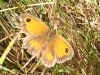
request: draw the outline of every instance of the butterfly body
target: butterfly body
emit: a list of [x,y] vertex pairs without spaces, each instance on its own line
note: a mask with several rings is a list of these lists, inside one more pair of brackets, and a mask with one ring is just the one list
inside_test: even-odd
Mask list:
[[25,33],[27,35],[23,41],[23,44],[26,49],[28,49],[28,52],[34,56],[39,57],[40,57],[40,59],[43,65],[45,65],[47,67],[53,67],[57,61],[57,63],[62,63],[66,61],[66,60],[70,60],[73,57],[74,53],[74,52],[71,46],[64,38],[57,34],[56,35],[56,31],[55,30],[51,31],[50,30],[48,26],[46,25],[40,20],[30,15],[26,14],[23,14],[19,17],[21,18],[20,22],[21,20],[21,32]]

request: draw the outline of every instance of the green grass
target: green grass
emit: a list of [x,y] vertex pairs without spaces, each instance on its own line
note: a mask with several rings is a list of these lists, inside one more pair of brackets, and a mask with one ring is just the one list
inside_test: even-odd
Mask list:
[[[52,0],[34,0],[34,2],[31,1],[33,0],[26,1],[28,0],[19,0],[18,2],[14,0],[11,0],[7,2],[7,3],[2,0],[0,2],[1,6],[0,15],[0,53],[1,59],[2,57],[3,53],[7,51],[7,47],[11,48],[10,49],[6,56],[5,56],[2,61],[0,58],[0,64],[1,62],[2,64],[0,66],[0,74],[22,74],[35,75],[39,75],[43,73],[43,71],[45,75],[50,75],[48,74],[55,75],[100,75],[100,17],[99,19],[100,13],[99,14],[100,9],[99,6],[94,2],[91,0],[83,0],[79,1],[61,0],[57,0],[56,4],[54,5],[48,2],[52,2]],[[69,41],[73,48],[75,53],[74,57],[70,60],[62,64],[56,64],[54,67],[50,68],[46,68],[43,66],[39,60],[40,59],[35,58],[29,62],[27,66],[22,70],[21,69],[28,61],[31,57],[31,55],[27,53],[27,51],[23,48],[22,47],[22,38],[24,37],[23,35],[19,35],[17,39],[13,44],[14,45],[9,46],[9,43],[11,43],[12,39],[15,38],[16,34],[18,34],[19,31],[20,33],[20,28],[19,15],[23,13],[28,13],[38,17],[43,21],[49,25],[51,27],[53,27],[53,25],[57,24],[57,33],[61,35]],[[44,5],[40,4],[41,2],[44,3],[49,3]],[[34,4],[39,4],[37,5],[33,5]],[[44,68],[45,69],[45,73],[44,70]]]

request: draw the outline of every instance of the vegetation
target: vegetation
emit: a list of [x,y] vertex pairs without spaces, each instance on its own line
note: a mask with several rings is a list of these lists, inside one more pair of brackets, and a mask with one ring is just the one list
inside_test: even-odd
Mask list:
[[[11,74],[9,75],[15,74],[22,75],[20,74],[31,75],[38,75],[42,74],[47,75],[92,75],[100,75],[100,7],[99,9],[100,2],[95,0],[94,1],[92,0],[0,0],[0,57],[0,74],[2,75]],[[39,18],[47,24],[52,30],[52,27],[56,27],[57,25],[57,33],[61,35],[69,41],[73,48],[75,53],[74,57],[69,61],[64,62],[66,63],[60,64],[56,64],[54,67],[50,68],[45,68],[37,58],[35,58],[31,60],[30,58],[32,57],[22,46],[22,38],[24,38],[24,36],[23,34],[19,34],[21,25],[20,27],[19,15],[23,13],[28,13],[38,17]],[[26,64],[27,62],[27,66]]]

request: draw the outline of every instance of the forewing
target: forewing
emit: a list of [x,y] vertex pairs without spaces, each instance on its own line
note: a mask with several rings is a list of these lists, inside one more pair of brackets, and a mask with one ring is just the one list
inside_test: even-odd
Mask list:
[[39,36],[45,34],[47,34],[50,30],[48,26],[44,24],[41,20],[28,14],[21,14],[19,18],[21,23],[21,32],[25,33],[26,35]]
[[55,42],[54,46],[55,48],[56,58],[56,62],[61,63],[66,62],[64,61],[69,60],[73,57],[74,53],[74,52],[71,46],[67,41],[68,40],[66,40],[62,37],[60,35],[56,35],[55,37],[55,41],[53,42]]

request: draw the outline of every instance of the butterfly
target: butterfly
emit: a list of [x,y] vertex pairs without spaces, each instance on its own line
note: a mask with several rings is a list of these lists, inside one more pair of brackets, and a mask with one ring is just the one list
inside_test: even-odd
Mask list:
[[49,68],[54,66],[57,63],[62,63],[66,61],[66,60],[70,60],[73,57],[74,53],[74,52],[70,44],[61,36],[55,33],[57,32],[54,30],[51,31],[47,25],[39,19],[31,15],[27,14],[21,14],[20,17],[21,28],[21,32],[26,34],[26,36],[23,41],[24,48],[26,48],[29,53],[34,56],[39,57],[40,57],[40,60],[42,64],[46,67],[50,67]]

